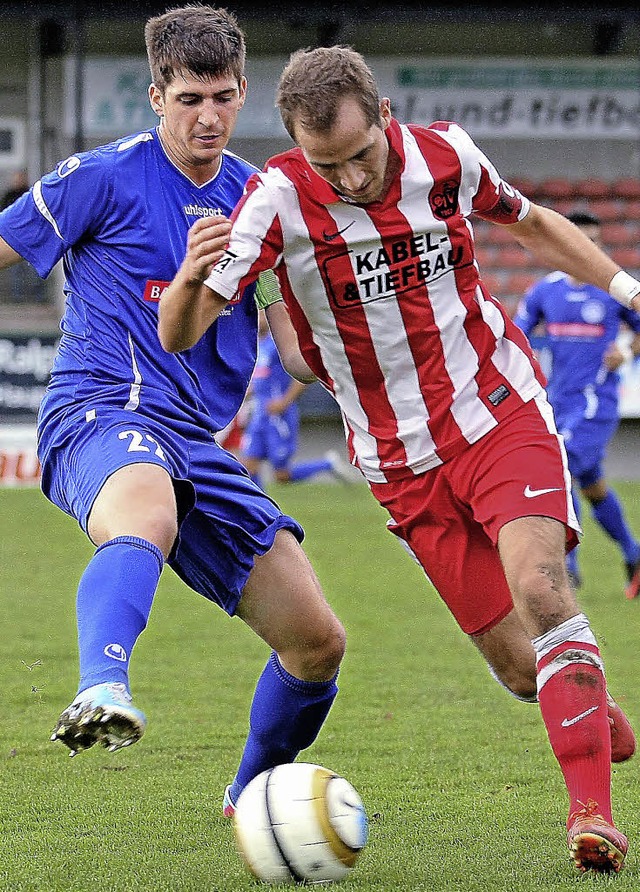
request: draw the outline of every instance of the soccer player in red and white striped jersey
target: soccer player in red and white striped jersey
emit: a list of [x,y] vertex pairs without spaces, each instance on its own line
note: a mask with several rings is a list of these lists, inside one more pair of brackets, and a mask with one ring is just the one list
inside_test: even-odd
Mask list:
[[[587,617],[581,613],[567,577],[563,554],[577,543],[580,530],[572,506],[566,456],[545,391],[545,379],[524,336],[483,284],[474,253],[473,214],[505,227],[544,264],[601,287],[625,305],[640,305],[640,286],[563,216],[533,203],[506,183],[465,131],[453,123],[440,122],[427,127],[400,124],[392,116],[388,98],[379,98],[374,77],[359,53],[341,46],[294,53],[281,78],[277,101],[284,123],[298,147],[273,158],[249,181],[232,221],[198,221],[190,231],[185,262],[161,300],[159,330],[164,349],[179,352],[197,341],[233,295],[267,269],[276,269],[286,306],[276,302],[266,310],[286,367],[294,376],[314,375],[332,392],[342,411],[351,457],[390,516],[389,527],[413,553],[460,625],[482,652],[496,678],[519,699],[537,700],[569,793],[568,844],[576,864],[581,870],[619,871],[627,850],[627,839],[614,825],[611,808],[611,758],[619,762],[633,754],[636,739],[621,710],[608,696],[602,659]],[[300,349],[292,345],[292,322]]]

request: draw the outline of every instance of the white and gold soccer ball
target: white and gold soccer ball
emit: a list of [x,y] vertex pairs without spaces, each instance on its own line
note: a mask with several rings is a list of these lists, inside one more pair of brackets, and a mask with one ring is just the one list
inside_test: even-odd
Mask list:
[[319,765],[301,762],[279,765],[262,773],[251,781],[239,796],[234,817],[234,825],[238,849],[250,872],[261,881],[269,883],[329,883],[341,880],[350,873],[367,841],[368,831],[367,815],[359,794],[345,778]]

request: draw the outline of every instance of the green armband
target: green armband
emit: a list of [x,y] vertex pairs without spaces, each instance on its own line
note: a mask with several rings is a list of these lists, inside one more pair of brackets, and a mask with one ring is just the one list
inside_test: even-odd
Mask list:
[[267,270],[259,275],[256,286],[255,298],[258,309],[265,309],[269,306],[283,299],[277,278],[273,270]]

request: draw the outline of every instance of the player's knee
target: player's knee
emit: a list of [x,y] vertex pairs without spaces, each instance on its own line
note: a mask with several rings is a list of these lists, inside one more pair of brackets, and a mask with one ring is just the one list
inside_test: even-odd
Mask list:
[[346,632],[338,619],[332,615],[331,620],[320,625],[305,636],[305,640],[298,643],[295,660],[298,665],[300,676],[308,679],[323,680],[333,677],[339,668],[345,653],[346,645]]
[[167,558],[171,550],[178,534],[178,526],[176,512],[168,506],[160,503],[153,511],[149,517],[144,519],[144,537],[157,546]]
[[519,701],[532,703],[537,702],[537,689],[535,671],[533,674],[523,673],[514,668],[502,669],[499,673],[491,666],[489,667],[492,677],[512,696]]
[[89,525],[89,535],[97,546],[120,536],[130,535],[149,541],[159,549],[167,559],[178,534],[178,526],[175,508],[161,502],[153,504],[148,504],[141,511],[139,506],[132,505],[128,508],[122,508],[110,515],[103,512],[99,516],[97,512],[92,513]]
[[535,680],[531,681],[530,679],[521,677],[514,680],[506,687],[511,695],[519,701],[533,703],[537,702],[537,688]]
[[322,645],[318,653],[318,657],[322,665],[323,674],[329,677],[335,674],[339,667],[345,653],[346,647],[346,633],[344,628],[337,617],[333,616],[332,620],[323,638]]

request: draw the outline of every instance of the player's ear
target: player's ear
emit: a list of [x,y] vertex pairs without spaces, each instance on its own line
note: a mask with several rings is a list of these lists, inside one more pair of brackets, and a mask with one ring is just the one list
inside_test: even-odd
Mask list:
[[158,117],[162,118],[164,115],[164,96],[158,87],[153,82],[149,87],[148,94],[151,107]]
[[383,130],[386,130],[390,123],[392,118],[390,99],[385,97],[380,100],[380,109],[381,125]]
[[246,99],[247,87],[247,79],[243,76],[239,82],[239,96],[240,100],[239,105],[239,109],[243,106]]

